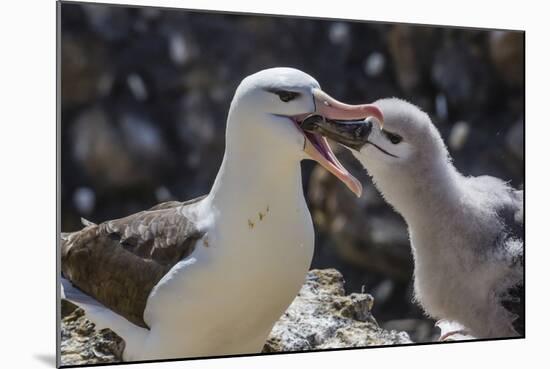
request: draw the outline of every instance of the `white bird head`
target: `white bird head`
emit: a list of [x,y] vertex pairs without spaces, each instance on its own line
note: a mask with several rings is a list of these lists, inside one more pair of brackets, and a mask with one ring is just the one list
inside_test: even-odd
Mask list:
[[395,98],[377,100],[374,104],[383,111],[385,119],[383,126],[378,129],[372,129],[364,146],[354,154],[372,174],[379,171],[392,172],[401,172],[407,168],[422,168],[433,165],[442,159],[446,162],[448,161],[448,152],[439,132],[432,123],[430,117],[416,106],[405,101]]
[[351,124],[339,122],[317,122],[313,129],[352,149],[352,153],[362,164],[389,202],[399,208],[397,204],[404,203],[406,197],[413,197],[420,191],[425,179],[433,179],[437,177],[439,181],[447,180],[446,174],[451,173],[448,168],[455,168],[448,164],[450,160],[447,149],[438,131],[427,114],[414,105],[396,98],[380,99],[374,103],[382,112],[384,116],[383,125],[374,124],[370,118],[361,123],[355,122]]
[[305,119],[313,114],[330,119],[363,119],[373,116],[380,120],[383,119],[379,109],[371,105],[346,105],[334,99],[321,90],[318,82],[306,73],[290,68],[273,68],[258,72],[245,78],[237,89],[230,108],[226,137],[227,145],[244,155],[254,158],[264,152],[292,162],[308,159],[315,160],[347,185],[359,197],[362,190],[360,182],[351,175],[336,158],[325,138],[318,134],[303,131],[300,126]]

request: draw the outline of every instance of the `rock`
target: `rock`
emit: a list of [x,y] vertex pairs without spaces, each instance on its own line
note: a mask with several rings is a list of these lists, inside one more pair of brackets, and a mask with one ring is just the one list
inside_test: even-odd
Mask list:
[[372,77],[376,77],[382,74],[385,67],[386,62],[385,58],[383,54],[379,52],[374,52],[369,55],[365,61],[365,65],[364,65],[366,76]]
[[113,363],[122,361],[122,355],[125,345],[124,341],[115,333],[109,329],[95,330],[95,324],[86,319],[84,311],[67,301],[62,300],[61,341],[61,365],[83,365],[107,363]]
[[71,141],[73,157],[87,175],[94,179],[96,186],[106,188],[117,188],[136,186],[153,181],[155,177],[168,165],[167,161],[168,155],[166,145],[157,123],[151,120],[143,113],[123,111],[119,113],[109,111],[101,106],[96,106],[83,111],[75,120],[71,128]]
[[524,124],[522,119],[516,123],[511,127],[507,133],[506,138],[506,142],[508,150],[519,160],[523,162],[524,158],[523,156],[524,150]]
[[397,319],[388,321],[381,325],[383,329],[390,330],[403,331],[408,333],[411,338],[414,342],[434,342],[438,340],[439,336],[437,329],[432,321],[427,319]]
[[110,75],[110,68],[107,63],[106,58],[106,50],[105,45],[96,40],[83,37],[79,38],[71,34],[67,34],[63,33],[61,48],[61,62],[63,66],[63,77],[61,80],[61,91],[63,104],[63,108],[73,107],[90,101],[94,101],[98,96],[105,92],[105,82]]
[[188,43],[183,34],[181,33],[175,33],[170,35],[169,42],[169,50],[171,59],[173,63],[180,66],[184,65],[189,61],[190,57],[190,53]]
[[388,67],[384,70],[394,74],[399,87],[405,93],[418,104],[423,100],[429,97],[427,81],[427,76],[433,62],[434,54],[444,39],[440,35],[437,29],[430,27],[411,27],[403,24],[391,25],[385,33],[384,31],[385,43],[389,52],[388,59]]
[[340,44],[344,43],[348,41],[350,37],[350,27],[348,23],[340,22],[335,22],[330,25],[329,30],[329,40],[334,44]]
[[482,57],[477,51],[475,46],[469,45],[464,42],[458,41],[451,46],[445,45],[439,49],[435,55],[431,69],[431,78],[434,84],[440,92],[446,98],[449,112],[462,112],[470,110],[478,109],[486,104],[489,96],[488,92],[492,86],[489,78],[490,72],[488,65],[483,63]]
[[435,113],[437,117],[441,120],[446,121],[448,118],[448,104],[447,99],[444,94],[440,93],[436,95],[435,100]]
[[490,53],[491,59],[501,79],[510,86],[522,86],[524,79],[524,33],[513,31],[492,31],[489,38]]
[[61,317],[63,318],[69,315],[75,310],[79,307],[78,306],[68,300],[62,299],[61,302]]
[[78,187],[73,194],[73,200],[75,207],[79,212],[81,214],[85,215],[89,215],[93,210],[95,206],[96,198],[95,193],[92,188],[86,187]]
[[143,79],[139,74],[132,73],[127,76],[127,82],[128,86],[134,97],[138,101],[145,101],[148,97],[148,93],[147,88]]
[[361,347],[373,345],[387,345],[412,343],[406,332],[388,331],[380,328],[371,313],[374,299],[369,294],[355,293],[346,296],[344,290],[344,280],[341,274],[335,269],[325,269],[323,270],[312,270],[308,273],[306,281],[300,292],[288,309],[274,327],[262,352],[277,352],[300,351],[350,347]]
[[390,31],[388,35],[388,44],[390,52],[392,55],[394,63],[396,63],[396,73],[399,84],[402,89],[408,92],[413,91],[419,85],[421,78],[421,74],[418,63],[418,56],[413,46],[414,29],[405,25],[395,25]]
[[454,151],[458,151],[463,147],[467,140],[470,132],[470,125],[466,122],[460,121],[456,123],[452,127],[449,137],[448,144],[450,148]]
[[93,31],[97,33],[108,41],[117,41],[129,36],[131,25],[131,20],[129,12],[125,9],[121,7],[110,7],[94,4],[90,4],[90,6],[83,7],[89,23]]

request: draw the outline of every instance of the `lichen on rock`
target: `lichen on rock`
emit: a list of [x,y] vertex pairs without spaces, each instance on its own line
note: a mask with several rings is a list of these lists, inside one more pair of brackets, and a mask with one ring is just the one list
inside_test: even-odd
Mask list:
[[95,324],[86,319],[84,310],[75,306],[66,300],[62,300],[61,341],[61,365],[77,365],[107,363],[122,362],[122,355],[125,345],[124,340],[111,330],[106,328],[99,331],[95,329]]
[[282,317],[275,325],[262,352],[282,352],[316,350],[337,348],[375,346],[412,343],[406,332],[387,331],[379,327],[371,312],[374,300],[369,294],[355,293],[346,296],[344,289],[344,280],[341,274],[335,269],[326,269],[322,270],[312,270],[307,274],[306,282],[298,295]]

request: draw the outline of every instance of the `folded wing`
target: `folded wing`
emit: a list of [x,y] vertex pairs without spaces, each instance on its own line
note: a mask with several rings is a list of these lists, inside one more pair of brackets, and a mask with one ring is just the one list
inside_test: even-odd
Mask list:
[[79,289],[118,314],[137,325],[148,328],[143,319],[143,313],[150,292],[163,276],[178,262],[192,253],[197,241],[202,235],[193,222],[183,215],[185,207],[202,200],[203,197],[182,203],[174,201],[157,205],[151,209],[134,214],[124,218],[108,221],[97,225],[90,223],[80,231],[63,235],[61,243],[61,264],[63,276]]

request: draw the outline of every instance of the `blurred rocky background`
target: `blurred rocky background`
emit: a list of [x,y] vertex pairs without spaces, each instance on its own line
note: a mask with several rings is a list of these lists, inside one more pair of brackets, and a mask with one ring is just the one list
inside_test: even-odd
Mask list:
[[[335,21],[280,17],[222,14],[184,11],[63,3],[61,9],[61,214],[63,232],[80,229],[80,216],[97,222],[122,216],[147,208],[160,201],[191,198],[208,192],[223,156],[225,120],[233,92],[242,78],[261,69],[278,66],[292,66],[313,75],[331,96],[350,103],[365,103],[384,97],[397,96],[413,102],[429,113],[440,130],[460,171],[469,175],[491,174],[507,180],[515,187],[522,187],[524,179],[524,34],[518,32]],[[364,184],[364,196],[358,200],[343,185],[321,168],[311,163],[303,163],[304,187],[317,232],[317,245],[312,268],[336,268],[344,275],[346,294],[367,291],[374,296],[373,314],[382,328],[407,332],[413,341],[431,341],[436,333],[432,324],[411,301],[412,261],[404,222],[383,200],[348,152],[341,148],[339,157]]]

